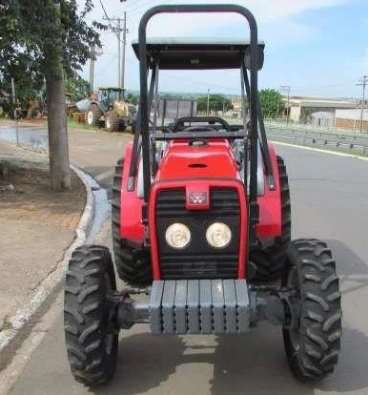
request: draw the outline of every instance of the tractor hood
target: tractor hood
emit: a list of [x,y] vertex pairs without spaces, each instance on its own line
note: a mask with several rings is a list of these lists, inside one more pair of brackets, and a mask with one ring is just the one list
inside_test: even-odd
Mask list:
[[238,167],[231,149],[230,143],[226,140],[212,140],[207,141],[173,141],[169,143],[161,161],[159,165],[159,170],[156,176],[155,182],[164,181],[204,179],[239,179],[239,174]]

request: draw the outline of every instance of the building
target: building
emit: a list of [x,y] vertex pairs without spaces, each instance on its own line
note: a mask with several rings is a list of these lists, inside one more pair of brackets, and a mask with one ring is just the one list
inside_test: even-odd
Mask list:
[[[294,96],[290,98],[289,103],[290,120],[294,122],[319,126],[324,126],[326,127],[335,126],[336,110],[347,110],[356,109],[358,105],[357,101],[345,99],[319,98],[315,97],[304,97]],[[284,98],[285,104],[287,108],[287,98]]]
[[336,110],[336,118],[335,123],[336,127],[341,128],[357,129],[361,129],[364,131],[368,131],[368,108],[363,109],[363,119],[362,116],[362,112],[361,108],[349,109],[340,109]]

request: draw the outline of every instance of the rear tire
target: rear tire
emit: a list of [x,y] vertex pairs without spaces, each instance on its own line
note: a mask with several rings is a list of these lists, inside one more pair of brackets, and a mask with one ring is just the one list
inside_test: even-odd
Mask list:
[[297,292],[292,301],[299,307],[299,313],[297,321],[297,327],[292,329],[284,328],[283,334],[286,353],[289,365],[294,376],[302,382],[315,382],[321,380],[333,371],[338,361],[338,356],[340,349],[340,340],[342,331],[341,320],[341,296],[339,288],[339,282],[336,272],[336,266],[330,250],[324,242],[313,239],[300,239],[292,242],[288,251],[288,265],[283,277],[283,286],[290,288],[295,288]]
[[92,104],[90,107],[89,111],[87,113],[87,124],[90,126],[99,126],[100,121],[99,121],[102,115],[102,111],[101,110],[96,104]]
[[291,238],[291,214],[290,191],[286,166],[282,157],[277,156],[279,175],[279,179],[281,198],[282,211],[281,215],[282,225],[282,231],[281,235],[275,239],[273,244],[260,251],[255,251],[251,253],[251,260],[253,272],[253,279],[258,282],[266,282],[280,278],[284,269],[287,255],[287,251]]
[[120,120],[118,116],[112,111],[108,111],[105,116],[105,128],[112,132],[121,130],[120,129]]
[[111,309],[108,299],[109,295],[116,290],[115,276],[111,256],[107,247],[88,245],[76,249],[73,253],[66,274],[64,297],[64,319],[65,339],[68,358],[72,373],[76,380],[88,386],[93,386],[107,382],[112,378],[115,371],[118,349],[118,332],[111,321]]
[[131,247],[127,240],[121,239],[120,234],[121,200],[121,187],[123,167],[123,161],[122,159],[117,162],[115,169],[115,173],[113,181],[112,196],[112,224],[113,246],[115,261],[115,265],[120,279],[132,286],[139,287],[145,287],[151,284],[152,280],[152,276],[150,260],[150,256],[147,250]]

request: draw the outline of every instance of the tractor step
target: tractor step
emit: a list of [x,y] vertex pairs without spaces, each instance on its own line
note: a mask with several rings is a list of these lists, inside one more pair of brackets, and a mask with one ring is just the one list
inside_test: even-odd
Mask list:
[[168,280],[164,281],[153,281],[149,305],[149,319],[152,334],[230,334],[243,333],[249,330],[250,303],[248,293],[248,288],[246,280]]

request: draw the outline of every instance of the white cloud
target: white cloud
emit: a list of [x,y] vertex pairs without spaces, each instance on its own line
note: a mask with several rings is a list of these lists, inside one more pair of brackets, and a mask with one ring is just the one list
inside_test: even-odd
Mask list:
[[[269,48],[277,48],[277,46],[285,46],[306,40],[318,32],[318,28],[302,23],[297,17],[308,11],[337,6],[349,0],[241,0],[237,3],[248,7],[255,15],[258,22],[260,38],[264,40]],[[148,36],[192,36],[241,37],[248,36],[248,27],[243,18],[237,15],[228,14],[174,15],[160,15],[153,18],[149,25]],[[121,3],[116,0],[102,0],[108,12],[111,17],[121,16],[125,7],[128,15],[128,26],[129,30],[128,43],[137,37],[138,25],[142,14],[150,7],[161,3],[174,4],[183,2],[176,0],[139,0],[133,1],[129,0],[125,3]],[[110,33],[102,33],[102,40],[104,47],[104,55],[99,58],[96,67],[96,85],[113,85],[117,78],[115,71],[117,67],[117,45],[115,36]],[[132,50],[128,44],[127,60],[128,72],[127,86],[136,88],[138,84],[138,67]],[[89,19],[95,19],[102,20],[103,13],[98,0],[94,0],[95,8]],[[201,0],[205,3],[233,3],[233,0]],[[173,80],[172,85],[173,90],[180,89],[180,83]],[[194,0],[183,0],[187,3],[199,3]],[[81,5],[85,0],[77,0]],[[194,85],[189,89],[196,90]],[[88,73],[84,72],[86,78]]]

